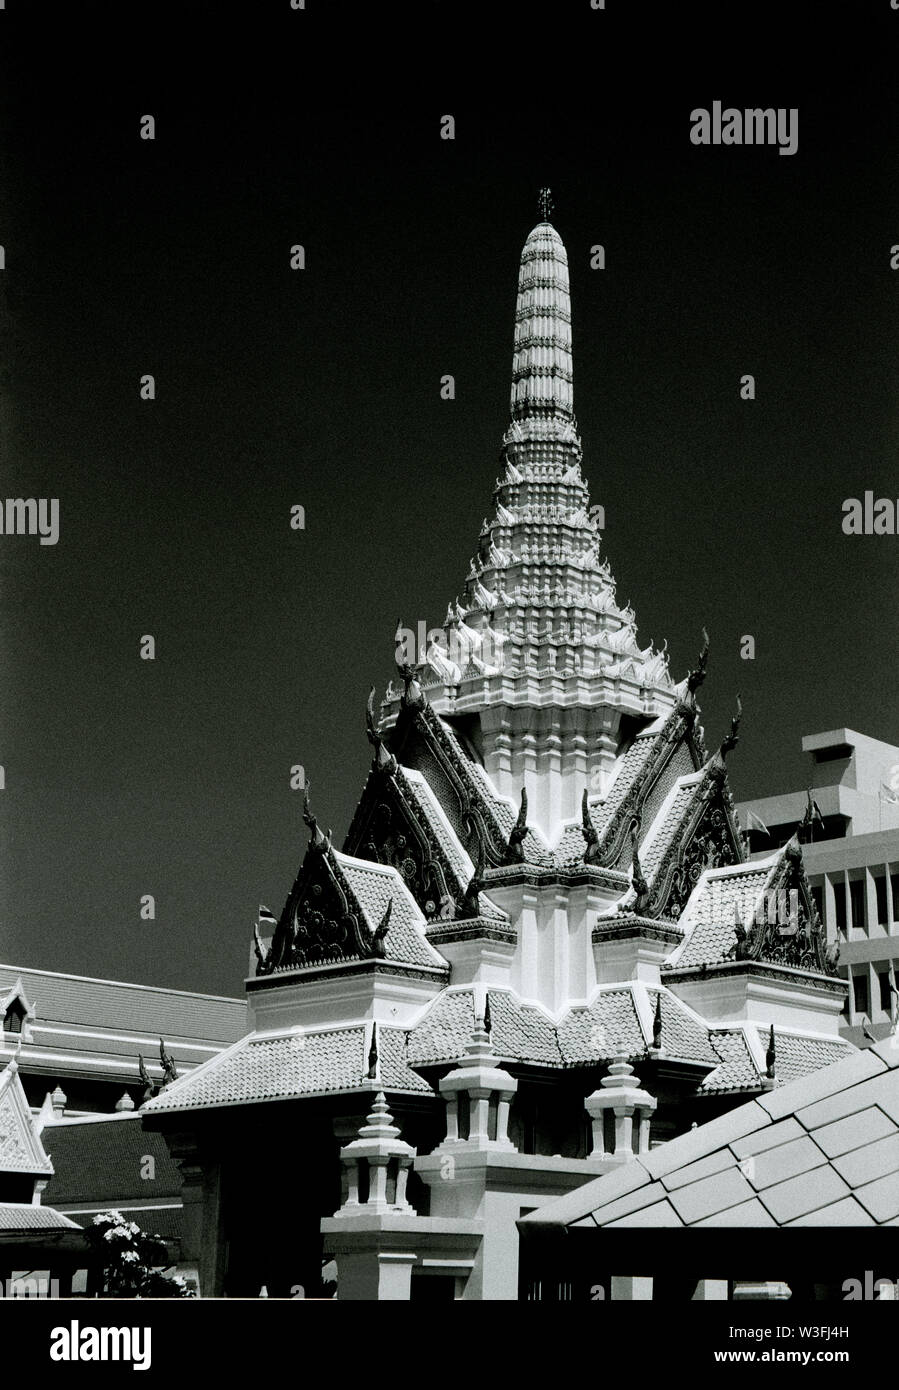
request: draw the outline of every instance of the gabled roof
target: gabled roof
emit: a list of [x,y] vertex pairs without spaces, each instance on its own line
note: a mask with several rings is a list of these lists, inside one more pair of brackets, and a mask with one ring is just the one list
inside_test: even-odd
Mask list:
[[392,908],[384,946],[386,959],[411,964],[445,967],[446,961],[427,940],[425,935],[426,921],[395,867],[352,857],[335,851],[334,855],[361,910],[370,931],[375,932],[383,919],[389,902]]
[[23,1016],[28,1017],[33,1016],[34,1010],[27,997],[21,978],[19,977],[10,985],[0,983],[0,1026],[12,1003],[18,1000]]
[[[786,845],[764,860],[703,870],[679,920],[685,935],[665,964],[671,972],[715,965],[730,961],[789,966],[818,974],[836,975],[836,963],[826,952],[824,932],[802,863],[802,848],[796,835]],[[796,894],[797,922],[778,922],[777,913],[787,911],[788,891]]]
[[224,1045],[233,1042],[246,1028],[246,1000],[28,968],[0,963],[0,991],[9,991],[19,980],[36,1012],[36,1027],[45,1022],[111,1029],[142,1033],[158,1038],[162,1034],[168,1039],[190,1039]]
[[899,1225],[899,1048],[894,1037],[740,1106],[522,1218],[522,1227],[803,1226]]
[[26,1204],[0,1202],[0,1231],[10,1234],[20,1232],[70,1229],[79,1230],[78,1224],[58,1211],[46,1206]]
[[[651,1043],[656,1000],[660,997],[664,1058],[713,1068],[720,1059],[710,1044],[707,1025],[670,991],[632,982],[598,987],[588,1003],[567,1009],[557,1021],[540,1005],[523,1002],[508,988],[487,989],[492,1023],[491,1044],[501,1061],[564,1068],[602,1063],[623,1052],[630,1056],[642,1055]],[[460,1056],[471,1034],[475,1016],[474,996],[471,987],[452,987],[442,992],[426,1009],[418,1023],[409,1031],[408,1062],[415,1067],[454,1061]]]
[[160,1198],[181,1199],[181,1174],[162,1136],[143,1130],[138,1112],[51,1121],[43,1129],[43,1137],[56,1170],[44,1193],[44,1200],[59,1207],[82,1203],[91,1204],[106,1203],[117,1208],[128,1204],[129,1199],[141,1203]]
[[18,1064],[13,1058],[0,1073],[0,1182],[4,1173],[44,1176],[53,1175],[53,1166],[41,1142],[18,1073]]
[[297,1030],[285,1035],[252,1034],[190,1075],[178,1080],[141,1108],[142,1116],[186,1110],[205,1109],[338,1093],[365,1093],[380,1089],[391,1092],[433,1094],[430,1085],[407,1065],[403,1030],[379,1025],[377,1032],[380,1079],[376,1082],[368,1077],[372,1025],[361,1024],[318,1030]]
[[750,920],[763,896],[768,882],[778,865],[781,856],[777,853],[764,860],[704,870],[679,921],[686,935],[666,963],[673,968],[712,963],[726,959],[736,944],[735,920],[738,912],[742,921]]

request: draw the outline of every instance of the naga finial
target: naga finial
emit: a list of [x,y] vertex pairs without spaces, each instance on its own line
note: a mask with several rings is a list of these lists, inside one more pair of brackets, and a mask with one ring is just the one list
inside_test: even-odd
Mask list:
[[412,665],[405,663],[400,668],[400,672],[403,678],[405,687],[401,703],[408,708],[423,708],[426,702],[425,697]]
[[461,918],[472,918],[479,916],[479,893],[481,888],[486,867],[486,847],[483,835],[478,831],[478,838],[477,857],[474,871],[465,891],[460,911]]
[[378,1037],[377,1036],[378,1025],[376,1021],[372,1024],[372,1032],[371,1043],[368,1058],[368,1079],[374,1080],[378,1080],[379,1070]]
[[688,690],[693,696],[706,677],[710,643],[706,628],[702,627],[703,645],[696,668],[690,671],[687,680]]
[[649,886],[642,872],[638,849],[638,834],[639,822],[635,817],[630,823],[630,834],[632,849],[632,866],[631,885],[636,895],[635,910],[640,911],[645,907],[649,896]]
[[815,822],[823,826],[824,822],[822,814],[816,801],[812,798],[810,790],[807,790],[807,805],[802,818],[798,823],[794,837],[801,844],[801,833],[807,829],[811,829],[812,835]]
[[144,1086],[144,1093],[142,1097],[141,1104],[153,1098],[156,1093],[156,1088],[152,1079],[147,1069],[143,1056],[139,1052],[138,1057],[138,1066],[140,1078]]
[[582,832],[585,842],[585,848],[583,858],[585,864],[596,864],[599,860],[599,838],[589,813],[588,802],[588,789],[584,788],[582,799]]
[[662,1023],[661,1000],[661,991],[657,994],[653,1022],[653,1040],[652,1045],[653,1049],[657,1051],[661,1049],[662,1043]]
[[309,795],[310,784],[307,778],[303,788],[304,793],[302,817],[304,821],[309,828],[313,839],[316,839],[317,825],[317,819],[311,811]]
[[736,703],[737,707],[736,713],[731,722],[731,727],[729,732],[722,741],[719,750],[723,758],[732,749],[735,747],[739,740],[738,730],[742,717],[742,703],[739,695],[737,695]]
[[385,954],[384,939],[388,930],[391,916],[393,897],[388,900],[386,909],[380,922],[373,935],[371,949],[372,956],[383,958]]
[[774,1025],[771,1023],[768,1044],[766,1052],[766,1079],[775,1080],[776,1051]]
[[520,808],[517,820],[510,834],[503,860],[504,864],[521,863],[524,859],[524,853],[523,842],[528,832],[527,819],[527,795],[526,788],[522,786]]
[[554,209],[550,187],[544,187],[540,189],[538,196],[538,214],[541,222],[550,222]]
[[164,1040],[160,1038],[159,1043],[160,1059],[164,1074],[163,1085],[169,1084],[178,1079],[178,1074],[174,1060],[166,1051]]
[[377,731],[377,725],[374,706],[375,686],[372,684],[369,694],[366,709],[366,734],[369,742],[377,749],[381,741]]
[[270,951],[266,949],[262,941],[259,931],[258,923],[254,923],[253,929],[254,949],[257,961],[257,975],[266,974],[269,963]]

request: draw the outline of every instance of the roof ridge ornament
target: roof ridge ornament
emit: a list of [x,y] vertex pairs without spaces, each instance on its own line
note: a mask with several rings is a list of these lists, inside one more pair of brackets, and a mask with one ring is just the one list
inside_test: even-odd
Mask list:
[[403,663],[400,668],[400,672],[403,678],[405,687],[401,700],[403,707],[411,709],[423,709],[427,701],[421,686],[416,676],[414,668],[407,663]]
[[472,918],[479,916],[479,893],[482,886],[486,867],[486,848],[484,835],[478,830],[478,841],[477,858],[474,871],[466,889],[460,909],[460,918]]
[[378,926],[373,933],[371,947],[371,956],[383,958],[385,954],[384,940],[390,924],[393,902],[393,898],[389,897],[386,909]]
[[378,1049],[378,1025],[377,1020],[373,1020],[372,1027],[371,1042],[368,1057],[368,1064],[367,1079],[375,1081],[380,1085],[380,1061]]
[[634,906],[635,911],[640,912],[644,910],[649,900],[649,886],[642,872],[639,856],[637,834],[640,824],[639,818],[635,817],[630,822],[630,834],[632,849],[632,863],[631,886],[636,895],[636,900]]
[[178,1079],[178,1074],[174,1059],[167,1053],[164,1040],[160,1036],[159,1043],[160,1059],[163,1071],[163,1081],[159,1089],[161,1089]]
[[739,741],[738,729],[742,719],[743,712],[741,698],[739,693],[736,698],[736,713],[731,720],[731,728],[722,741],[719,750],[722,759],[734,748]]
[[689,672],[687,679],[687,685],[690,695],[695,696],[695,692],[702,684],[706,677],[710,646],[710,642],[707,629],[702,626],[703,646],[700,652],[697,666]]
[[528,805],[526,788],[523,786],[521,790],[521,801],[517,820],[510,833],[502,862],[504,866],[523,862],[525,857],[523,843],[528,833],[527,816]]
[[600,848],[598,835],[589,813],[588,802],[588,790],[585,786],[582,798],[582,822],[581,831],[586,844],[583,856],[583,862],[587,865],[600,863]]

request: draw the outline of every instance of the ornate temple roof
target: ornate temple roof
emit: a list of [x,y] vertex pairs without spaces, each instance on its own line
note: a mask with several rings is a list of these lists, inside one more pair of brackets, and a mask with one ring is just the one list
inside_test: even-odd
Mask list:
[[[147,1104],[145,1114],[375,1089],[430,1095],[435,1070],[455,1064],[471,1038],[477,1012],[489,1006],[492,1050],[509,1067],[563,1071],[605,1065],[619,1055],[663,1061],[691,1097],[761,1090],[778,1080],[767,1075],[766,1042],[737,1008],[708,1022],[676,992],[679,975],[739,962],[743,974],[776,961],[805,974],[802,1020],[812,1017],[825,963],[821,930],[795,841],[763,864],[750,864],[728,784],[726,756],[737,743],[741,709],[710,756],[696,699],[710,658],[707,634],[695,667],[675,685],[663,654],[638,647],[632,609],[619,605],[583,474],[574,408],[567,256],[544,199],[540,221],[526,239],[519,270],[509,425],[502,442],[502,471],[467,579],[444,624],[445,641],[404,665],[376,720],[373,691],[365,718],[372,763],[341,851],[321,832],[306,795],[307,851],[280,915],[270,940],[256,936],[257,977],[248,983],[257,1031]],[[848,1048],[835,1037],[835,999],[821,1003],[822,1032],[778,1026],[779,1079],[825,1065]],[[787,940],[750,921],[760,895],[771,888],[799,892],[801,930]],[[379,1024],[379,1077],[370,1074],[371,1020],[387,1017],[397,1025]]]
[[[619,602],[608,562],[601,556],[599,508],[591,508],[588,485],[581,471],[582,449],[574,414],[571,316],[567,254],[561,237],[547,216],[550,203],[542,201],[541,219],[527,237],[520,258],[514,334],[509,425],[502,439],[500,472],[463,588],[447,609],[441,638],[420,654],[415,668],[438,713],[466,713],[495,705],[549,707],[611,705],[649,720],[672,707],[675,693],[664,653],[638,643],[633,609]],[[390,685],[383,707],[388,722],[397,717],[401,687]]]
[[371,1077],[371,1026],[361,1025],[314,1030],[295,1030],[280,1036],[252,1034],[215,1059],[166,1089],[142,1107],[143,1115],[212,1108],[340,1093],[369,1092],[382,1089],[411,1094],[431,1094],[433,1088],[405,1062],[405,1033],[400,1029],[380,1025],[377,1030],[378,1078]]

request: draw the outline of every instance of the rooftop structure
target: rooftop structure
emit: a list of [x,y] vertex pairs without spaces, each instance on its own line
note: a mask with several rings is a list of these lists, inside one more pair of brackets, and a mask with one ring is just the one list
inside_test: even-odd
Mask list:
[[[838,979],[803,865],[804,816],[785,844],[759,862],[751,862],[729,787],[726,759],[739,740],[740,709],[708,749],[697,703],[711,653],[707,636],[692,668],[675,680],[664,652],[638,642],[634,611],[621,603],[591,507],[574,412],[567,254],[544,199],[521,256],[514,338],[510,423],[503,438],[500,473],[464,584],[423,655],[408,653],[377,714],[372,692],[366,719],[372,766],[341,850],[321,829],[307,796],[308,848],[271,935],[261,919],[254,943],[256,970],[247,982],[251,1032],[143,1106],[144,1125],[164,1132],[196,1191],[185,1202],[185,1246],[196,1251],[203,1293],[274,1291],[315,1277],[323,1247],[337,1257],[339,1298],[411,1298],[421,1277],[451,1298],[517,1297],[517,1214],[755,1096],[817,1071],[855,1050],[837,1031],[846,985]],[[260,1144],[277,1144],[287,1125],[302,1128],[304,1173],[291,1239],[274,1242],[249,1221]]]

